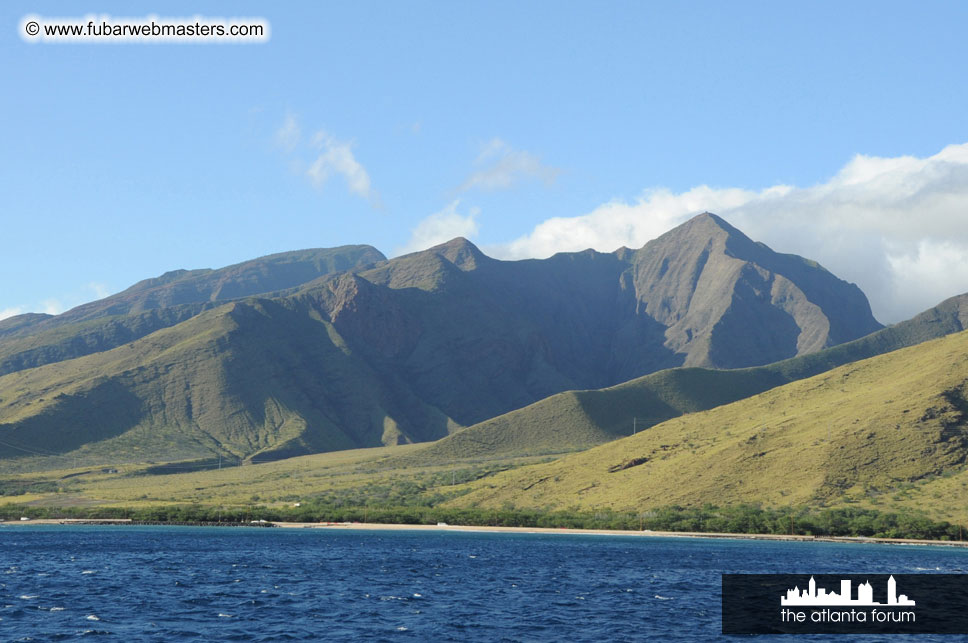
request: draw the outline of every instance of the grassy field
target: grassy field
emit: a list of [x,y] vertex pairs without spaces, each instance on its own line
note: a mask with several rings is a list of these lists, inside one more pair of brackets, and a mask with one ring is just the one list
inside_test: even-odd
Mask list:
[[418,467],[396,464],[397,458],[418,452],[427,445],[402,445],[398,446],[343,451],[299,457],[262,464],[237,465],[233,463],[186,461],[160,465],[129,465],[57,470],[0,476],[0,505],[11,504],[50,507],[142,507],[187,503],[233,507],[263,506],[282,507],[305,502],[351,506],[381,505],[388,506],[422,506],[437,504],[466,492],[468,482],[513,467],[534,463],[541,458],[512,458],[489,461],[472,460],[432,461]]
[[915,347],[858,362],[719,408],[670,420],[637,434],[548,463],[504,472],[472,484],[473,491],[449,502],[456,506],[638,510],[667,505],[697,506],[760,503],[766,506],[854,506],[893,510],[919,509],[938,519],[968,522],[968,474],[965,463],[968,446],[968,333],[959,333]]

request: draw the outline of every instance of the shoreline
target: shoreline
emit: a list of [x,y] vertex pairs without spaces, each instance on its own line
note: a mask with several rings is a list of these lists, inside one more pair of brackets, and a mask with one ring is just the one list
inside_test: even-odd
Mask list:
[[624,530],[502,526],[395,524],[375,523],[289,523],[275,522],[275,526],[283,528],[302,528],[343,530],[438,531],[541,534],[628,536],[660,538],[694,538],[755,540],[799,542],[822,542],[870,544],[919,545],[956,547],[968,548],[968,541],[955,541],[881,538],[857,536],[827,536],[709,532],[685,532],[642,530]]
[[619,530],[597,529],[436,524],[401,524],[345,522],[282,522],[210,523],[136,522],[129,519],[34,519],[27,521],[0,521],[0,527],[21,525],[106,526],[118,525],[145,526],[210,526],[300,529],[320,529],[354,531],[442,531],[491,533],[631,536],[649,538],[681,538],[755,540],[789,542],[816,542],[934,546],[968,548],[968,541],[956,541],[883,538],[856,536],[828,536],[710,532],[682,532],[643,530]]

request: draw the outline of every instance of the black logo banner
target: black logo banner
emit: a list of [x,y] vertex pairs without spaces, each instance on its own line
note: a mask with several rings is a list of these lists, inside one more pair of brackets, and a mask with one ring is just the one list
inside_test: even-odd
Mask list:
[[968,574],[724,574],[722,578],[722,634],[817,633],[854,634],[930,633],[947,634],[968,634]]

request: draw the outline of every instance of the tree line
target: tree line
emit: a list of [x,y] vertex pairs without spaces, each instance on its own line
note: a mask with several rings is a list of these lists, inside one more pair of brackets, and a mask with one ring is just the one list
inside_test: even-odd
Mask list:
[[122,519],[150,523],[225,523],[248,524],[254,521],[378,523],[423,525],[443,522],[456,525],[685,532],[928,539],[933,540],[963,540],[965,526],[934,520],[914,511],[888,512],[856,507],[834,508],[787,507],[769,508],[751,505],[687,507],[671,506],[638,512],[571,510],[460,508],[416,506],[342,506],[320,503],[305,503],[298,507],[230,506],[188,504],[141,507],[41,507],[17,505],[0,505],[0,519],[19,520],[21,516],[36,519]]

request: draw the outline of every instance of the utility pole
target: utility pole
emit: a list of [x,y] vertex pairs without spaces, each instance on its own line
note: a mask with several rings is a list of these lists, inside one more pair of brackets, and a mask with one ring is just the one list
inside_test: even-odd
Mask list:
[[637,420],[636,416],[633,416],[633,435],[635,435],[637,431]]

